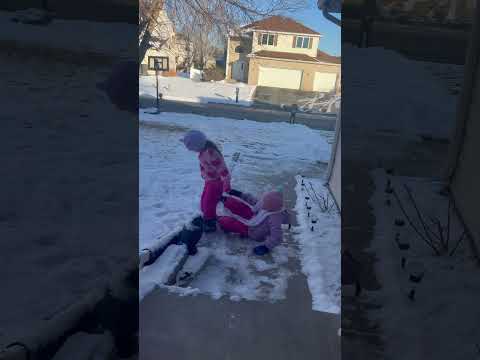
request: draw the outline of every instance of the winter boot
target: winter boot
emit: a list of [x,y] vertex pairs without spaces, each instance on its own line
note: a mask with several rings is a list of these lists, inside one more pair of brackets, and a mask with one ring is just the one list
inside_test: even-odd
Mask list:
[[204,220],[203,230],[206,234],[207,233],[215,232],[217,228],[216,223],[217,223],[216,219],[213,219],[209,220]]

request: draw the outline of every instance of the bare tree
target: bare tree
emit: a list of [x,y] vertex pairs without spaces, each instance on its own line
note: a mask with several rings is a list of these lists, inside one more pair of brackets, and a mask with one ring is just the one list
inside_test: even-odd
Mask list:
[[146,51],[151,45],[152,37],[155,27],[160,25],[158,19],[160,11],[164,9],[171,16],[175,23],[179,22],[183,25],[192,20],[217,31],[227,32],[237,28],[241,24],[260,18],[283,12],[292,11],[304,7],[308,0],[266,0],[262,1],[250,0],[139,0],[139,61],[141,62],[145,56]]

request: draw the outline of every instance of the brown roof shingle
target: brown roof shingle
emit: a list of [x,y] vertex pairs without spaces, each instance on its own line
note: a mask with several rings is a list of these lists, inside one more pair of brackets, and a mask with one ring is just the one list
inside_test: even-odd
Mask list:
[[252,54],[252,56],[269,58],[282,60],[292,60],[317,63],[319,62],[333,64],[341,64],[341,57],[332,56],[319,50],[318,49],[316,58],[309,56],[305,54],[297,53],[282,52],[261,50]]
[[284,52],[270,51],[261,50],[252,54],[253,56],[270,58],[284,60],[293,60],[309,62],[317,63],[318,61],[317,59],[309,56],[305,54]]
[[271,31],[285,32],[294,33],[314,35],[320,35],[319,33],[290,18],[281,16],[273,16],[254,22],[248,25],[242,27],[242,29],[253,29]]
[[341,64],[341,57],[335,56],[330,55],[322,51],[318,50],[317,51],[317,57],[316,57],[318,61],[326,63]]

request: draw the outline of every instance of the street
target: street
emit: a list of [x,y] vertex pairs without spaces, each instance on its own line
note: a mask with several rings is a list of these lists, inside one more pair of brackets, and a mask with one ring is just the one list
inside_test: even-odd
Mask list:
[[[160,106],[160,111],[164,112],[187,113],[207,116],[231,118],[241,120],[246,119],[263,122],[289,122],[290,113],[283,111],[264,109],[223,104],[210,104],[192,103],[162,100]],[[298,113],[296,117],[296,123],[305,125],[313,129],[332,131],[335,129],[335,115],[307,114]],[[139,96],[139,108],[152,108],[156,107],[156,98],[145,96]]]

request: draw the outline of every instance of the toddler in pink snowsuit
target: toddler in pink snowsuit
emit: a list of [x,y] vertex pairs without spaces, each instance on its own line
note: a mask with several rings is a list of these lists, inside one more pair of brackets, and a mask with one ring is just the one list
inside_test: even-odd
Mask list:
[[254,253],[261,256],[267,253],[282,242],[283,236],[282,224],[289,224],[289,215],[283,206],[283,197],[282,192],[268,192],[259,200],[249,194],[242,194],[238,197],[232,195],[224,196],[223,201],[223,210],[218,219],[219,224],[224,231],[240,234],[241,236],[248,237],[263,244],[254,248]]
[[223,157],[220,151],[214,143],[207,139],[205,135],[201,132],[196,130],[190,130],[181,141],[184,143],[187,149],[198,153],[201,175],[205,182],[203,192],[201,198],[201,210],[203,214],[204,222],[204,232],[211,232],[216,230],[216,207],[221,198],[223,192],[230,192],[230,174]]

